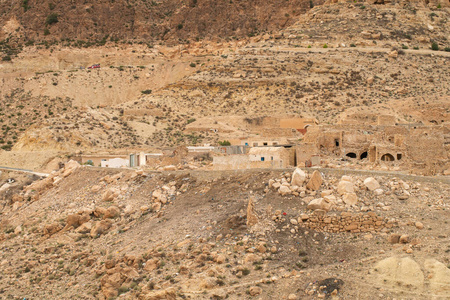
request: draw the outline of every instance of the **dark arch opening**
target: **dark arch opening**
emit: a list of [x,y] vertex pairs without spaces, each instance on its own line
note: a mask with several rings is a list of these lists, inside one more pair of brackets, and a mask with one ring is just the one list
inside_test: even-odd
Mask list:
[[381,161],[393,161],[395,160],[393,155],[392,155],[388,153],[384,154],[381,158]]
[[350,152],[351,153],[347,153],[346,156],[350,158],[355,158],[358,156],[354,153]]
[[399,153],[397,155],[397,160],[401,160],[402,159],[402,155],[403,154]]
[[360,155],[360,159],[364,159],[368,157],[368,152],[366,152],[368,151],[364,152]]

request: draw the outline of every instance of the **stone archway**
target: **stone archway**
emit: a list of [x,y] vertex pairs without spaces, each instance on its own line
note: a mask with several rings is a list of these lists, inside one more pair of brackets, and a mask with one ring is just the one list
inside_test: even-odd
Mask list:
[[393,161],[395,160],[394,156],[389,153],[387,153],[381,156],[381,161]]
[[361,160],[367,158],[368,156],[368,152],[366,151],[362,153],[361,152],[360,158]]
[[346,154],[347,157],[352,158],[357,158],[357,157],[356,153],[350,152]]

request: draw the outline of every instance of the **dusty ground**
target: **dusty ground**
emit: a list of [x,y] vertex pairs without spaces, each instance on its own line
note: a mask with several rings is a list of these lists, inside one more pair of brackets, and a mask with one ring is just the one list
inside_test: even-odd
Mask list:
[[[270,179],[284,178],[287,173],[280,171],[214,172],[169,172],[138,175],[134,171],[104,170],[85,167],[72,170],[71,174],[59,181],[57,175],[53,180],[58,183],[46,187],[41,184],[30,187],[22,198],[4,201],[1,217],[2,234],[1,248],[3,260],[0,264],[2,271],[0,289],[4,298],[47,298],[51,297],[89,299],[111,297],[120,293],[120,299],[150,299],[160,292],[169,297],[200,299],[250,299],[255,295],[263,299],[286,299],[290,295],[296,299],[315,299],[320,295],[314,289],[314,283],[332,277],[329,293],[336,289],[335,299],[391,299],[401,297],[412,299],[440,299],[448,297],[450,240],[446,229],[450,187],[447,179],[421,177],[416,180],[394,179],[395,175],[380,175],[376,177],[385,193],[379,197],[362,188],[357,190],[358,200],[357,206],[332,209],[327,215],[339,215],[341,210],[357,213],[367,206],[380,217],[396,221],[396,226],[376,232],[354,233],[347,232],[333,233],[293,226],[289,220],[311,212],[306,206],[308,199],[323,190],[334,189],[341,176],[331,171],[324,173],[324,182],[318,192],[307,192],[306,197],[282,196],[275,190],[265,190]],[[383,275],[386,269],[377,263],[389,257],[407,257],[418,263],[426,276],[425,284],[411,282],[411,274],[400,268],[399,274]],[[111,225],[104,233],[92,235],[92,230],[80,234],[80,228],[65,227],[69,221],[67,217],[78,212],[88,214],[93,227],[103,219]],[[259,223],[251,228],[246,225],[248,197],[256,200],[255,211],[259,217]],[[391,189],[392,182],[404,182],[409,186],[410,198],[400,201]],[[388,239],[393,232],[410,236],[407,244],[390,244]],[[155,190],[163,191],[168,202],[162,205],[152,195]],[[105,201],[105,192],[113,187],[119,191],[112,201]],[[116,207],[117,215],[105,217],[99,208]],[[438,272],[429,266],[431,258],[446,267]],[[276,221],[271,220],[278,210],[286,214]],[[440,280],[436,288],[432,281],[433,275]],[[416,229],[415,222],[422,222],[424,229]],[[352,175],[355,180],[364,180],[365,176]],[[390,209],[386,210],[377,205],[381,202]]]

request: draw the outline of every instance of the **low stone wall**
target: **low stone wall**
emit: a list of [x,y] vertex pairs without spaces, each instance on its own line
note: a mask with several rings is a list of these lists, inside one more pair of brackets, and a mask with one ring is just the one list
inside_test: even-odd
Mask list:
[[319,215],[315,213],[309,215],[305,214],[298,219],[299,226],[306,227],[317,231],[332,232],[350,232],[354,233],[365,232],[378,232],[385,228],[391,228],[399,226],[396,221],[387,219],[377,215],[375,212],[359,213],[354,214],[347,212],[342,212],[340,216]]

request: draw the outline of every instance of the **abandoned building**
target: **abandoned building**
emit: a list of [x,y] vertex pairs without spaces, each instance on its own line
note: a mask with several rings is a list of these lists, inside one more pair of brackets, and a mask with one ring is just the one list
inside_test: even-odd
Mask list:
[[343,125],[311,126],[304,138],[304,142],[314,145],[321,155],[338,158],[361,160],[367,160],[373,163],[381,163],[407,165],[413,170],[423,169],[426,173],[433,174],[448,169],[450,165],[448,154],[450,145],[450,129],[444,126],[428,126],[413,124],[393,124],[393,118],[384,117],[379,119],[377,125]]

